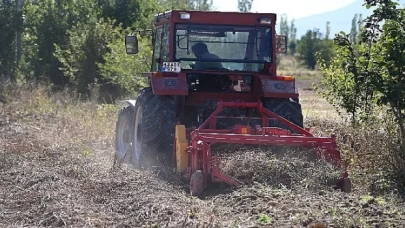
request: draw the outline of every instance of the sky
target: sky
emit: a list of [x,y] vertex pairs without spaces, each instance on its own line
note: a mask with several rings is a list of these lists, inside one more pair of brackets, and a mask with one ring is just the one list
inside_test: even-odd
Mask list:
[[[286,14],[289,19],[298,19],[304,17],[326,12],[338,9],[350,4],[356,0],[272,0],[254,0],[252,7],[252,12],[266,13]],[[216,10],[223,11],[237,11],[237,4],[238,0],[213,0],[214,6]]]

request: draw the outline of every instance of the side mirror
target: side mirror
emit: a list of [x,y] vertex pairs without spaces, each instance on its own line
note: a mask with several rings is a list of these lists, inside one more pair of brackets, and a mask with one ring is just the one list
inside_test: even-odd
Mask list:
[[126,36],[125,39],[126,53],[129,54],[137,54],[139,52],[138,45],[138,41],[137,36],[131,35],[130,36]]
[[285,35],[277,35],[276,38],[276,47],[277,53],[287,53],[287,36]]

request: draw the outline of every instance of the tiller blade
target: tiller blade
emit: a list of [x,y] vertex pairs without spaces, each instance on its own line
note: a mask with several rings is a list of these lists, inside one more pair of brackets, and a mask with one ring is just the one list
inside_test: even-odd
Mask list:
[[[211,145],[219,143],[234,144],[261,145],[300,146],[315,148],[315,155],[319,158],[324,158],[336,167],[344,170],[337,184],[342,189],[346,191],[349,182],[346,164],[341,158],[340,152],[337,149],[336,141],[334,135],[330,137],[316,137],[311,134],[308,129],[304,129],[272,112],[265,108],[261,102],[226,102],[218,101],[217,108],[203,123],[199,128],[191,131],[190,138],[186,151],[188,155],[187,161],[188,167],[185,171],[186,176],[191,182],[191,192],[195,195],[200,195],[207,186],[209,182],[222,182],[234,187],[242,185],[243,183],[233,178],[226,175],[221,171],[219,157],[211,154]],[[224,108],[239,108],[256,109],[261,116],[262,124],[254,127],[239,124],[229,129],[216,129],[218,116]],[[294,133],[288,130],[275,127],[268,127],[270,119],[279,121],[292,129]]]

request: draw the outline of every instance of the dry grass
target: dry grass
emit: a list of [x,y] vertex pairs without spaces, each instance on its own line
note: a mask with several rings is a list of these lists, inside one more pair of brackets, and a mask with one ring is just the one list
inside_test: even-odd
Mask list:
[[342,121],[342,119],[339,115],[338,113],[333,106],[329,104],[326,100],[320,97],[319,96],[315,91],[307,90],[299,88],[300,98],[300,102],[302,106],[302,111],[305,119],[306,118],[316,118],[327,119],[337,121]]
[[372,192],[373,194],[386,193],[392,191],[396,192],[392,182],[388,176],[395,173],[394,176],[398,176],[403,179],[404,175],[398,174],[405,170],[402,164],[395,165],[405,159],[392,147],[395,147],[396,132],[393,132],[394,127],[393,120],[386,116],[385,109],[375,110],[382,118],[369,125],[356,128],[351,127],[338,113],[336,109],[314,91],[313,85],[319,85],[322,76],[320,72],[307,69],[300,65],[292,58],[288,56],[282,58],[280,74],[295,76],[302,106],[305,125],[312,128],[315,135],[328,137],[333,134],[337,136],[339,147],[345,158],[351,161],[351,175],[355,182],[355,187],[358,191],[367,192]]
[[313,85],[320,83],[321,79],[321,75],[319,71],[315,70],[311,70],[306,68],[299,63],[290,56],[283,56],[278,71],[278,75],[288,75],[296,77],[296,85],[298,89],[300,96],[300,103],[302,104],[303,114],[305,118],[318,118],[335,120],[341,120],[341,119],[336,111],[333,106],[329,104],[326,100],[320,97],[314,90]]
[[[281,158],[269,157],[267,150],[244,150],[240,148],[224,163],[226,171],[238,177],[250,179],[250,184],[232,191],[213,191],[202,199],[190,197],[185,185],[168,169],[152,170],[137,170],[126,167],[112,171],[112,160],[115,123],[118,108],[114,106],[103,106],[88,102],[80,102],[70,99],[68,94],[54,94],[49,98],[44,88],[16,89],[10,95],[10,102],[2,106],[0,110],[0,186],[0,227],[65,227],[247,227],[269,226],[274,227],[381,227],[404,226],[405,217],[401,199],[389,193],[379,197],[371,195],[369,175],[359,175],[363,173],[372,170],[381,163],[373,163],[381,158],[372,157],[374,150],[383,150],[385,139],[376,134],[366,134],[349,129],[330,121],[317,118],[306,118],[307,124],[314,127],[316,135],[329,135],[332,131],[337,132],[345,156],[354,159],[354,177],[355,191],[349,195],[327,189],[328,178],[334,178],[333,171],[327,164],[308,162],[287,157]],[[353,149],[352,143],[359,140],[366,141]],[[357,158],[351,150],[359,151]],[[365,188],[356,187],[364,183]]]
[[284,150],[268,147],[254,148],[223,145],[227,149],[221,149],[221,151],[228,150],[227,156],[223,156],[223,171],[228,174],[243,181],[245,183],[261,183],[278,188],[282,188],[306,191],[307,190],[315,192],[327,190],[331,190],[331,188],[342,172],[342,170],[337,169],[327,162],[321,159],[319,160],[315,159],[311,151],[307,149],[301,150],[291,147]]

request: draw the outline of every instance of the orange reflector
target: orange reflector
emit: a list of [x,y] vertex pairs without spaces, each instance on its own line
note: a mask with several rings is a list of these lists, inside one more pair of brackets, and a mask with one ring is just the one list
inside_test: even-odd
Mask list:
[[295,79],[295,77],[293,76],[276,76],[277,80],[290,81],[294,81]]
[[160,77],[163,76],[162,72],[153,72],[152,75],[153,76],[155,77],[156,76]]
[[241,128],[241,133],[243,134],[247,134],[248,131],[247,128]]

